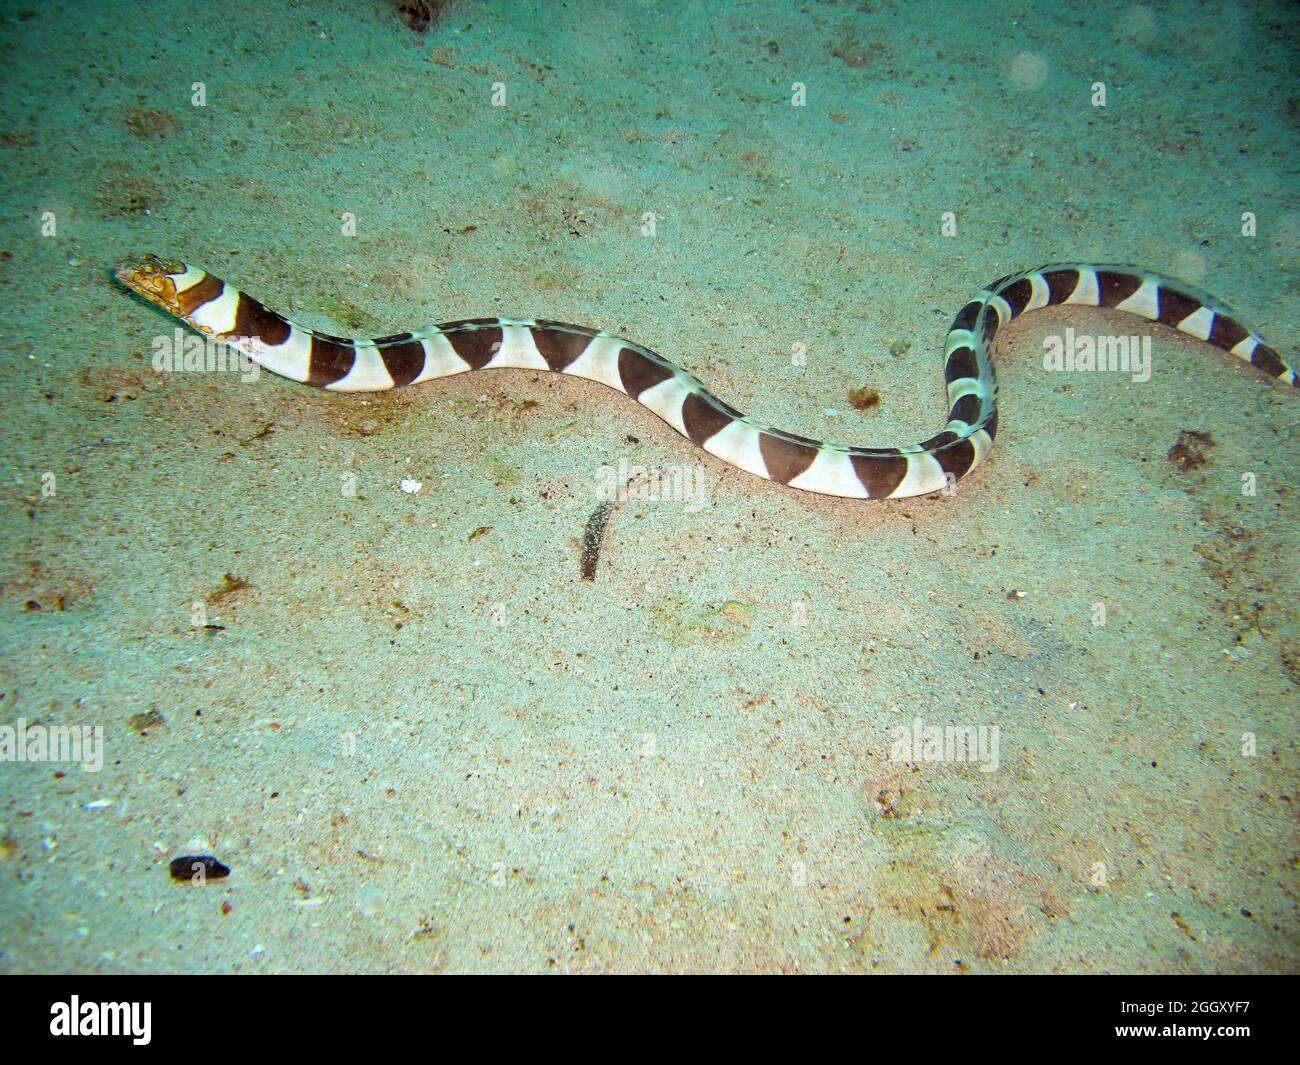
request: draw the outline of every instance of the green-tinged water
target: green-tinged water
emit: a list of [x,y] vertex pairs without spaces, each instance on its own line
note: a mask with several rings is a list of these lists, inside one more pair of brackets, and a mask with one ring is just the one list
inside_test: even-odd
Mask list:
[[[839,500],[765,482],[717,461],[616,391],[560,375],[503,369],[370,394],[331,394],[264,373],[156,371],[155,358],[192,334],[112,280],[115,262],[148,252],[202,266],[308,325],[351,337],[497,315],[585,323],[637,341],[686,366],[726,402],[795,434],[874,445],[914,444],[944,427],[941,342],[953,314],[993,279],[1046,262],[1129,262],[1212,291],[1293,360],[1300,309],[1296,20],[1284,5],[864,3],[520,3],[456,0],[421,32],[380,1],[0,4],[0,442],[0,969],[12,973],[643,971],[1278,973],[1298,969],[1294,812],[1300,637],[1297,539],[1300,396],[1199,341],[1135,317],[1079,306],[1041,312],[998,332],[1001,421],[992,456],[950,494],[890,502]],[[1043,356],[1066,338],[1132,337],[1150,373],[1053,369]],[[189,880],[188,857],[214,857],[230,874]]]

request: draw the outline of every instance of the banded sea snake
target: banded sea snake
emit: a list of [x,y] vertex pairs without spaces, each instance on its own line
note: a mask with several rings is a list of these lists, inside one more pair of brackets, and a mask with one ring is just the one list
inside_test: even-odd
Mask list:
[[999,327],[1028,311],[1061,304],[1114,308],[1172,327],[1233,354],[1273,378],[1300,387],[1299,372],[1222,303],[1179,282],[1127,266],[1059,264],[1009,275],[988,286],[959,311],[947,335],[943,355],[950,417],[942,432],[918,444],[894,448],[869,448],[822,442],[775,429],[738,411],[709,393],[694,376],[643,346],[597,330],[552,321],[491,318],[450,322],[374,339],[342,338],[307,330],[198,267],[147,256],[119,265],[115,275],[124,285],[207,336],[229,343],[275,374],[323,388],[347,392],[378,391],[485,368],[509,367],[560,372],[605,384],[633,398],[707,452],[749,473],[813,493],[868,499],[912,497],[942,490],[974,469],[990,453],[997,427],[997,385],[989,347]]

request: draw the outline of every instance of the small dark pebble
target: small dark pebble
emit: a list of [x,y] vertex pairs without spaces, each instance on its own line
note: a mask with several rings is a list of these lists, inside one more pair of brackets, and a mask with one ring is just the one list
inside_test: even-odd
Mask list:
[[[170,874],[172,879],[179,882],[192,882],[197,879],[201,883],[208,879],[222,879],[229,875],[230,869],[212,855],[185,855],[172,860],[170,864]],[[196,866],[201,867],[196,871]]]

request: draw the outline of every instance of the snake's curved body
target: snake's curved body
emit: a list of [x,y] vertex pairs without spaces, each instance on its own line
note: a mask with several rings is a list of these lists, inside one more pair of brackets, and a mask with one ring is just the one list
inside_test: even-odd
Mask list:
[[633,398],[711,455],[757,476],[816,493],[870,499],[918,496],[946,488],[974,469],[990,453],[997,427],[997,385],[989,347],[999,328],[1025,312],[1061,304],[1113,308],[1170,326],[1226,351],[1285,384],[1300,385],[1298,371],[1218,301],[1179,282],[1127,266],[1059,264],[1013,274],[992,283],[961,309],[947,334],[943,357],[950,415],[943,431],[917,444],[893,448],[863,447],[817,441],[773,428],[717,399],[691,374],[643,346],[597,330],[551,321],[490,318],[450,322],[381,338],[340,338],[305,329],[198,267],[146,256],[119,266],[116,275],[124,285],[206,335],[231,344],[277,375],[336,391],[379,391],[485,368],[509,367],[560,372],[605,384]]

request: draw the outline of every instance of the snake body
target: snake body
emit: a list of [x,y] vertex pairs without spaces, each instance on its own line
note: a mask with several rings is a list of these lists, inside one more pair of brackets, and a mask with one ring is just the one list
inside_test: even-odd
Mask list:
[[1029,311],[1063,304],[1113,308],[1170,326],[1228,352],[1281,382],[1300,386],[1298,371],[1222,303],[1177,281],[1128,266],[1057,264],[1008,275],[989,285],[960,310],[946,336],[943,362],[950,415],[943,431],[917,444],[889,449],[821,442],[774,428],[720,401],[687,371],[645,347],[602,331],[548,320],[489,318],[455,321],[379,338],[342,338],[306,329],[200,268],[145,255],[119,266],[115,276],[130,289],[205,335],[230,344],[276,374],[312,385],[342,392],[380,391],[479,369],[507,367],[553,371],[602,383],[633,398],[711,455],[757,476],[818,494],[867,499],[912,497],[946,489],[979,465],[991,450],[997,429],[997,385],[989,346],[1001,326]]

